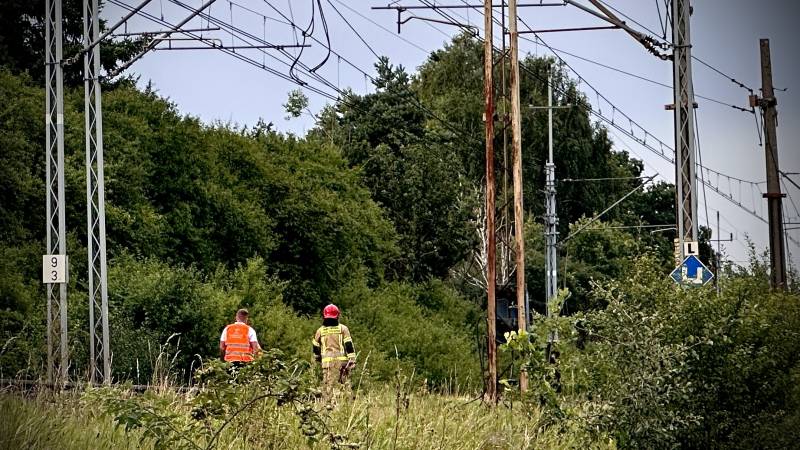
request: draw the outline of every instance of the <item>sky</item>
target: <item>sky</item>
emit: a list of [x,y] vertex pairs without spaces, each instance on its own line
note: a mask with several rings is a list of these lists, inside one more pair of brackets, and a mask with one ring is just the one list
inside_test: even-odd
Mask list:
[[[761,85],[759,39],[770,39],[774,86],[786,91],[778,91],[778,141],[780,168],[787,173],[800,173],[800,85],[800,66],[793,29],[800,5],[792,0],[699,0],[692,2],[691,34],[693,55],[725,74],[727,78],[695,60],[692,65],[694,93],[723,103],[697,98],[699,153],[703,165],[731,177],[757,182],[765,181],[765,157],[754,115],[727,106],[748,107],[748,91],[728,80],[731,76],[757,93]],[[332,49],[338,54],[325,59],[325,47],[309,39],[300,60],[310,67],[325,62],[316,72],[330,84],[310,83],[335,96],[337,89],[349,88],[360,94],[374,91],[364,72],[374,75],[375,52],[414,73],[432,51],[440,48],[461,31],[460,27],[418,20],[407,21],[398,36],[395,11],[373,10],[373,6],[385,6],[389,0],[216,0],[207,11],[212,16],[272,44],[297,44],[303,35],[287,21],[305,29],[312,19],[312,4],[322,5]],[[215,50],[149,52],[128,71],[138,76],[141,87],[151,82],[159,94],[172,100],[181,112],[207,122],[251,126],[262,119],[281,131],[302,135],[314,125],[311,114],[287,120],[284,106],[289,92],[299,86],[257,66],[270,67],[288,75],[289,68],[272,57],[279,50],[241,49],[236,52],[255,61],[255,66]],[[657,59],[621,29],[541,34],[548,46],[572,54],[558,53],[582,78],[580,86],[595,109],[619,121],[623,113],[637,123],[633,134],[643,139],[646,129],[648,143],[657,147],[655,137],[673,148],[673,113],[663,106],[672,103],[672,90],[581,59],[588,59],[667,85],[672,85],[672,62]],[[747,239],[761,252],[768,247],[768,226],[752,214],[699,184],[698,221],[716,231],[719,211],[721,238],[734,240],[721,243],[728,260],[740,265],[748,262]],[[607,25],[578,8],[568,6],[519,8],[519,16],[532,30]],[[663,0],[603,0],[638,23],[626,19],[633,28],[662,37]],[[645,162],[645,175],[658,174],[657,179],[674,182],[674,167],[635,141],[614,130],[611,135],[617,148]],[[753,186],[707,172],[708,181],[733,195],[746,209],[766,218],[766,201]],[[142,11],[174,25],[190,14],[183,6],[197,7],[204,3],[198,0],[152,0]],[[800,189],[785,181],[784,221],[800,223]],[[461,23],[483,27],[482,11],[460,8],[448,12]],[[137,16],[126,25],[127,32],[164,30],[164,26]],[[521,39],[519,51],[540,56],[553,56],[546,46]],[[117,22],[127,10],[109,0],[102,14],[109,24]],[[312,114],[332,101],[306,88]],[[204,38],[219,39],[223,45],[245,45],[221,31],[204,31]],[[314,8],[314,38],[326,41],[318,6]],[[800,244],[786,241],[791,264],[800,264]],[[480,0],[436,0],[438,5],[481,4]],[[183,28],[212,28],[206,19],[195,18]],[[415,10],[413,15],[441,19],[435,12]],[[800,228],[787,231],[790,237],[800,243]],[[396,5],[422,5],[420,0],[399,0]],[[172,46],[198,45],[192,42],[175,41]],[[135,6],[137,0],[112,0]],[[795,183],[800,184],[800,175],[788,175]],[[499,46],[500,29],[496,26],[495,36]]]

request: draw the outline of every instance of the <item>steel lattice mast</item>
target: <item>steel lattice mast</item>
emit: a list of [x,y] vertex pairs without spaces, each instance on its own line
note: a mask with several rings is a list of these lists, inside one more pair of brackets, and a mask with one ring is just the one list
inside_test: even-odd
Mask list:
[[[62,0],[46,0],[45,36],[46,144],[46,249],[48,255],[59,254],[66,255],[64,175],[63,55],[62,46]],[[47,284],[47,382],[65,381],[68,375],[67,302],[67,283]]]
[[88,49],[94,41],[93,47],[84,53],[85,118],[87,220],[88,275],[89,307],[89,335],[90,343],[89,378],[92,383],[98,382],[111,383],[111,365],[109,341],[107,281],[104,187],[103,139],[102,128],[102,99],[99,75],[100,71],[99,16],[98,0],[83,0],[84,36],[84,48]]
[[673,68],[674,94],[675,147],[677,224],[680,256],[682,261],[685,257],[684,241],[698,241],[697,207],[695,161],[694,99],[691,66],[690,17],[691,13],[689,0],[672,0]]
[[[551,304],[557,295],[557,232],[558,221],[556,209],[556,194],[555,171],[553,148],[553,96],[552,87],[553,83],[552,68],[550,68],[548,78],[548,158],[545,168],[546,177],[545,192],[546,199],[545,232],[546,256],[545,254],[546,274],[546,314],[548,318],[558,314],[558,311],[551,311]],[[554,332],[550,332],[547,342],[551,342],[556,339]]]

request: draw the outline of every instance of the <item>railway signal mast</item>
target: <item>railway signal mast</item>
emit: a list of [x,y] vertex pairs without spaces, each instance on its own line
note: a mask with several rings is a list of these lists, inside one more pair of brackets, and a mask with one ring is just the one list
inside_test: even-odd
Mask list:
[[676,256],[682,261],[686,258],[687,242],[697,242],[698,236],[695,160],[694,100],[691,65],[691,52],[690,25],[691,7],[688,0],[672,0],[673,75],[674,103],[675,150],[676,182],[677,243]]
[[62,15],[62,7],[61,0],[47,0],[45,22],[45,49],[46,145],[46,254],[44,260],[45,272],[53,272],[53,278],[45,276],[43,280],[47,285],[47,381],[51,383],[66,381],[68,373],[67,306],[67,289],[66,278],[58,274],[66,271],[65,197],[64,190],[64,110],[63,82]]
[[89,383],[103,382],[109,384],[111,380],[111,365],[109,339],[107,278],[106,245],[104,163],[103,156],[102,99],[100,80],[100,29],[98,0],[83,0],[84,36],[84,52],[85,122],[87,218],[89,328]]

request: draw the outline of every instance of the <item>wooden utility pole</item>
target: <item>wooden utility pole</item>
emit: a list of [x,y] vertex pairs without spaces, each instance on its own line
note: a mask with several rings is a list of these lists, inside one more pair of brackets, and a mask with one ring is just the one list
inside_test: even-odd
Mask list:
[[485,22],[484,56],[485,136],[486,207],[487,277],[487,343],[488,377],[486,381],[486,400],[494,404],[497,400],[496,388],[497,384],[496,349],[496,300],[495,296],[496,280],[495,195],[494,148],[494,111],[493,66],[493,33],[492,0],[485,0],[484,12]]
[[[514,202],[514,223],[516,247],[516,291],[518,314],[518,331],[527,330],[527,324],[525,298],[525,264],[524,241],[523,199],[522,182],[520,92],[517,17],[517,0],[509,0],[509,6],[510,68],[511,110],[512,138],[512,151]],[[520,390],[523,392],[527,391],[527,372],[520,371],[519,378]]]
[[786,289],[786,263],[783,225],[782,202],[783,195],[781,191],[776,127],[777,123],[776,99],[774,95],[769,40],[761,38],[760,45],[762,83],[762,98],[757,102],[763,113],[765,138],[767,192],[763,196],[767,199],[768,207],[769,233],[771,273],[771,284],[774,289]]

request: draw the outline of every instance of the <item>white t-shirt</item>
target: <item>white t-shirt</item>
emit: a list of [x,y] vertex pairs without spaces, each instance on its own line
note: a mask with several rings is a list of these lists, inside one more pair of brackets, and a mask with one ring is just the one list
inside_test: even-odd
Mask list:
[[[258,342],[257,337],[256,331],[251,327],[248,324],[248,341],[251,342]],[[225,342],[227,339],[227,332],[228,326],[226,326],[221,335],[220,340],[221,342]],[[242,322],[236,321],[238,322],[236,323],[244,323]]]

